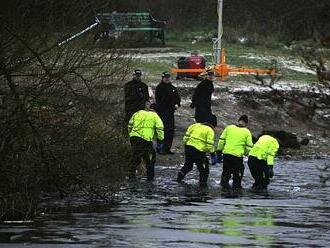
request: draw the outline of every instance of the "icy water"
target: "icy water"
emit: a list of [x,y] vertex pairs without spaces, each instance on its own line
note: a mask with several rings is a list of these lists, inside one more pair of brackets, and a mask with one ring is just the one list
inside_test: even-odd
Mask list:
[[186,185],[179,185],[173,180],[178,170],[177,166],[157,166],[156,172],[157,180],[151,184],[142,180],[136,184],[128,184],[124,186],[120,196],[122,200],[116,207],[104,207],[95,211],[76,211],[72,213],[59,212],[38,217],[33,223],[19,224],[0,224],[0,247],[147,247],[197,247],[330,247],[330,198],[329,184],[321,185],[319,176],[321,172],[316,169],[316,165],[322,166],[330,160],[322,160],[290,161],[278,161],[275,170],[275,176],[267,192],[253,192],[248,189],[252,183],[251,177],[247,167],[243,184],[245,189],[241,192],[221,192],[219,185],[219,179],[222,171],[219,165],[211,167],[208,189],[200,190],[197,184],[197,175],[195,171],[187,176]]

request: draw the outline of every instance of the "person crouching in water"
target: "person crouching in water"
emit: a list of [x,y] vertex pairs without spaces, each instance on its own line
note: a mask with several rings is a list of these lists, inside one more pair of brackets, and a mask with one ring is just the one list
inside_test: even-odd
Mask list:
[[206,123],[196,123],[189,126],[184,136],[183,140],[185,147],[185,161],[184,165],[179,172],[177,176],[177,182],[181,183],[187,173],[189,173],[193,168],[193,164],[196,164],[199,171],[199,183],[201,187],[206,187],[209,174],[209,162],[206,153],[214,153],[214,129],[217,125],[217,120],[215,115],[212,115]]
[[267,190],[267,187],[270,182],[270,178],[272,178],[274,174],[273,172],[274,158],[279,148],[279,143],[277,139],[269,135],[262,135],[254,145],[252,149],[250,150],[249,155],[248,164],[251,174],[255,181],[251,189],[260,190]]
[[132,150],[132,158],[129,170],[129,179],[136,179],[136,171],[142,159],[145,162],[147,171],[147,180],[151,182],[154,178],[154,167],[156,159],[156,153],[153,147],[153,143],[152,142],[155,136],[160,144],[164,138],[164,128],[163,123],[161,119],[154,110],[156,105],[152,103],[148,109],[148,105],[145,110],[140,110],[134,113],[132,117],[130,118],[128,126],[128,131],[130,139]]
[[238,123],[235,125],[230,125],[225,128],[220,137],[217,149],[217,156],[219,157],[223,154],[223,170],[220,183],[223,189],[230,189],[229,180],[233,175],[233,182],[232,189],[241,189],[241,181],[243,177],[244,171],[243,156],[248,154],[253,145],[251,132],[246,127],[248,124],[248,116],[243,115],[238,119]]

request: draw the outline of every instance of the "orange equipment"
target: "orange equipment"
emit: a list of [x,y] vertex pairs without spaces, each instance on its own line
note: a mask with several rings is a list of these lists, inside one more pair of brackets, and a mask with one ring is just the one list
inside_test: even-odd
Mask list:
[[214,71],[216,75],[222,79],[231,74],[243,74],[264,75],[270,75],[273,81],[276,71],[274,67],[271,69],[255,69],[243,67],[230,67],[225,61],[225,52],[221,45],[221,41],[223,33],[222,16],[223,4],[224,0],[218,0],[218,10],[217,8],[218,14],[218,37],[213,42],[215,53],[215,65],[210,68],[202,69],[185,69],[171,68],[172,73],[202,73],[208,70]]
[[216,76],[220,77],[222,81],[224,79],[229,75],[232,74],[243,74],[262,75],[266,75],[275,76],[276,72],[275,68],[274,67],[270,69],[259,69],[243,67],[230,67],[225,61],[225,51],[222,47],[221,52],[220,64],[216,64],[213,66],[208,68],[202,69],[185,69],[171,68],[171,72],[174,73],[205,73],[205,72],[210,70],[215,72]]

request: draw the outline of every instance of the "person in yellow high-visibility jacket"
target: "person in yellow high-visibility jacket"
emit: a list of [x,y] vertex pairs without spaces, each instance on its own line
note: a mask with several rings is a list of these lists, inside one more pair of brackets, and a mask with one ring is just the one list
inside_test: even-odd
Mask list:
[[193,168],[193,164],[195,163],[199,171],[199,182],[201,187],[207,186],[207,182],[209,174],[209,162],[206,153],[214,153],[214,129],[217,125],[216,116],[212,115],[206,123],[196,123],[189,126],[184,136],[183,140],[185,147],[185,161],[184,165],[179,172],[177,176],[177,182],[180,183],[184,178],[186,174],[190,172]]
[[279,148],[279,143],[277,139],[269,135],[262,135],[254,145],[252,149],[250,150],[249,155],[248,164],[251,174],[255,181],[252,187],[252,189],[262,190],[266,190],[268,185],[270,182],[270,178],[272,178],[274,173],[273,172],[274,158]]
[[159,143],[164,140],[164,129],[163,122],[154,110],[156,106],[152,104],[150,107],[150,111],[146,110],[140,110],[134,113],[132,117],[130,118],[128,126],[128,131],[130,139],[132,150],[132,159],[129,170],[129,178],[133,180],[136,176],[136,172],[137,168],[143,158],[146,165],[147,173],[147,180],[151,181],[154,177],[154,168],[156,157],[156,153],[153,147],[152,141],[156,138]]
[[223,170],[221,178],[221,185],[223,189],[230,189],[229,180],[233,175],[233,182],[232,189],[241,189],[241,182],[244,172],[243,156],[248,154],[249,150],[253,146],[251,133],[246,127],[248,123],[248,116],[242,115],[239,119],[237,125],[230,125],[225,128],[220,137],[217,149],[218,157],[222,152],[223,158]]

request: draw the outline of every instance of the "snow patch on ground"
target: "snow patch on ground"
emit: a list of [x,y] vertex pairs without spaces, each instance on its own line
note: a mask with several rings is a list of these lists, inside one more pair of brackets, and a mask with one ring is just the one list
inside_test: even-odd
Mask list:
[[[294,91],[294,90],[302,92],[313,92],[317,94],[321,93],[326,95],[330,95],[330,88],[320,85],[302,82],[292,81],[281,81],[277,82],[271,86],[264,86],[255,84],[247,83],[242,81],[242,82],[235,81],[235,83],[228,81],[224,82],[214,81],[214,85],[215,89],[225,89],[232,93],[239,92],[248,92],[252,91],[257,92],[271,92],[272,90],[287,91]],[[200,81],[191,80],[187,81],[181,81],[173,80],[172,82],[174,86],[184,89],[187,88],[194,88],[198,85]],[[159,83],[151,83],[154,88]]]
[[330,95],[330,90],[329,88],[316,86],[305,84],[300,83],[300,84],[289,82],[281,82],[275,84],[271,87],[267,86],[262,86],[250,84],[248,85],[241,85],[230,89],[231,92],[248,92],[252,91],[257,92],[269,92],[275,89],[275,90],[282,91],[292,91],[296,90],[302,92],[313,92],[317,94],[321,93],[326,95]]
[[153,53],[141,54],[137,54],[133,55],[133,58],[140,59],[153,59],[166,58],[183,57],[190,56],[190,53],[184,52],[169,52],[167,53]]
[[[170,59],[175,59],[181,57],[187,57],[191,55],[191,53],[187,52],[168,52],[166,53],[157,52],[153,53],[145,53],[127,54],[122,56],[124,57],[136,59],[139,59],[147,61],[155,61],[161,59],[169,58]],[[203,54],[203,56],[209,56],[212,54]]]
[[297,59],[294,59],[281,56],[264,56],[256,55],[251,53],[247,53],[249,54],[238,56],[241,58],[246,58],[248,59],[262,61],[267,62],[271,62],[274,60],[278,62],[280,67],[290,70],[299,72],[303,73],[316,75],[316,72],[312,70]]
[[[191,53],[189,52],[165,52],[167,53],[161,52],[156,52],[152,53],[142,53],[128,54],[121,56],[123,57],[135,59],[139,59],[148,62],[153,62],[157,61],[159,64],[159,62],[172,63],[176,63],[179,57],[187,57],[191,55]],[[204,53],[203,56],[210,56],[213,54],[209,53]]]

